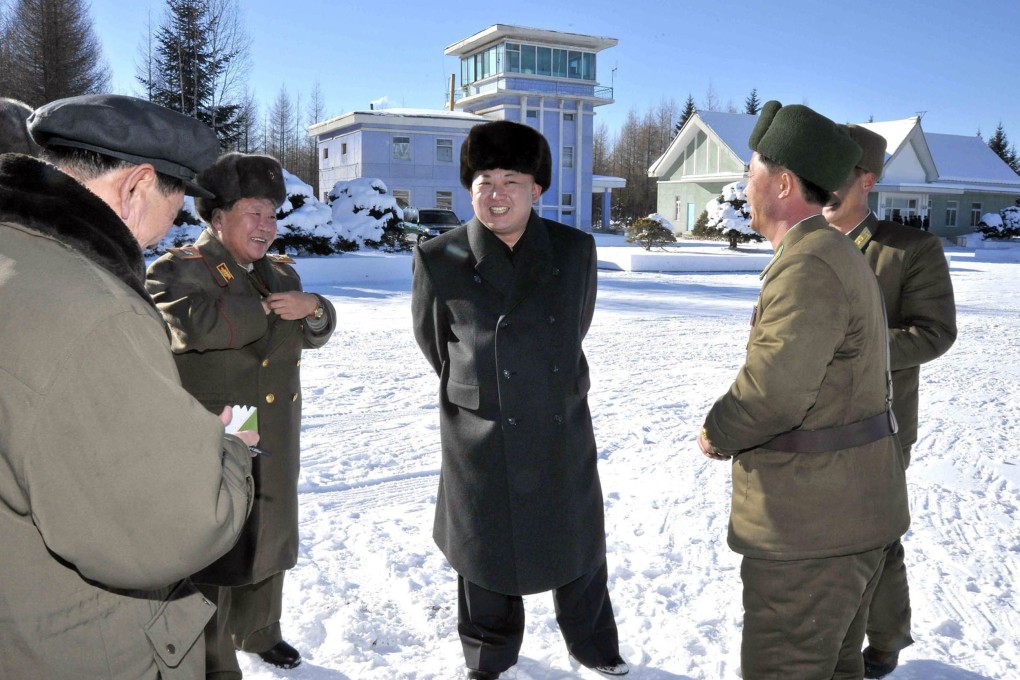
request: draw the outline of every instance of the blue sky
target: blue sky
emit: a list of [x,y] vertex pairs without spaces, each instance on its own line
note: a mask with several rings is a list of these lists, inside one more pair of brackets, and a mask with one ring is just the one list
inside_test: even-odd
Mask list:
[[[460,71],[456,58],[443,56],[444,48],[497,22],[618,38],[619,44],[598,54],[599,84],[614,86],[616,103],[598,108],[597,120],[615,134],[632,108],[640,115],[664,98],[682,104],[690,92],[700,105],[711,86],[723,107],[731,101],[739,109],[754,86],[761,98],[806,104],[839,122],[902,119],[924,112],[922,126],[929,132],[974,135],[979,129],[987,141],[1001,120],[1011,141],[1020,143],[1020,60],[1014,36],[1020,21],[1020,3],[1015,0],[929,0],[860,0],[854,3],[796,0],[767,2],[702,0],[594,0],[563,3],[544,0],[517,0],[503,4],[412,0],[286,0],[240,0],[245,22],[253,42],[253,66],[250,83],[263,107],[268,105],[282,87],[306,100],[314,82],[319,81],[329,116],[363,108],[385,96],[391,107],[443,108],[449,75]],[[115,92],[136,94],[135,67],[148,20],[157,26],[165,6],[164,0],[93,0],[94,25],[113,71]]]

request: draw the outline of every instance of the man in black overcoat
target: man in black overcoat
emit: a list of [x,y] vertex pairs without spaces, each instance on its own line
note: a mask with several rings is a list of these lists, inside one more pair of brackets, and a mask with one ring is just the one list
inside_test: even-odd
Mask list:
[[586,395],[591,381],[581,344],[591,323],[595,303],[597,262],[594,240],[589,234],[537,216],[531,206],[551,183],[551,154],[544,136],[528,126],[505,120],[474,126],[461,148],[461,182],[471,193],[475,217],[469,223],[421,245],[415,251],[412,300],[414,332],[420,348],[440,378],[442,464],[433,537],[459,576],[459,629],[470,679],[491,680],[516,663],[524,634],[523,595],[553,590],[559,626],[573,661],[608,675],[623,675],[629,670],[619,653],[617,628],[608,592],[602,493],[597,468],[597,453]]

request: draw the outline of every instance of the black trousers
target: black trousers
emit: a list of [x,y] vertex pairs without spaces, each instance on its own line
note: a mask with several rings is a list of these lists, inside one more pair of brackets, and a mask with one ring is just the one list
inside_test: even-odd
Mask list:
[[[525,617],[522,597],[489,591],[458,576],[458,629],[464,652],[466,665],[469,669],[501,673],[517,663],[525,628]],[[605,561],[596,570],[552,591],[554,600],[557,622],[570,654],[582,664],[589,667],[611,663],[619,658],[618,633],[607,586],[607,567]]]

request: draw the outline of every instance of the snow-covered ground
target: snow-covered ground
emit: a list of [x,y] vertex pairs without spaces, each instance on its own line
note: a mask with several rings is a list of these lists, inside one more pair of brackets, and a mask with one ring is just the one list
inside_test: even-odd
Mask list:
[[[341,323],[329,346],[305,353],[300,557],[285,586],[284,636],[304,654],[303,666],[283,672],[241,653],[245,677],[253,680],[448,679],[464,677],[461,651],[456,632],[455,576],[430,538],[440,456],[435,376],[419,353],[410,331],[408,255],[380,257],[379,273],[346,274],[344,257],[321,261],[308,277],[337,307]],[[602,271],[595,320],[585,344],[593,379],[590,401],[598,444],[607,523],[610,585],[624,652],[635,680],[738,678],[741,620],[739,558],[725,544],[730,487],[728,465],[698,454],[694,437],[710,404],[729,384],[743,360],[750,312],[760,284],[755,273],[662,274]],[[892,680],[967,680],[1020,678],[1020,620],[1014,583],[1020,572],[1020,431],[1020,251],[949,250],[959,315],[959,339],[949,353],[922,370],[920,436],[908,474],[913,523],[904,540],[911,582],[916,644],[904,651]],[[559,680],[597,677],[587,670],[573,672],[557,629],[549,594],[526,597],[527,631],[519,665],[504,676],[521,680]]]

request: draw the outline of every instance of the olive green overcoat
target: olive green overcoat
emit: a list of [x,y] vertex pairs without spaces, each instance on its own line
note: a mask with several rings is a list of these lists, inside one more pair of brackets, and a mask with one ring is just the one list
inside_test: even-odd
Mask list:
[[76,181],[52,167],[27,156],[0,155],[0,543],[0,678],[24,680],[192,680],[204,677],[203,628],[215,610],[186,578],[230,548],[242,529],[253,491],[249,449],[181,387],[163,323],[144,289],[144,262],[137,242],[113,210]]
[[955,300],[948,264],[938,237],[920,229],[889,221],[879,221],[873,212],[860,225],[849,233],[850,238],[861,247],[864,255],[878,279],[887,309],[894,394],[893,409],[899,425],[899,441],[906,450],[917,440],[919,366],[943,355],[954,344],[957,334]]
[[300,367],[302,348],[318,348],[327,342],[335,327],[335,312],[329,301],[321,297],[329,322],[321,334],[312,333],[304,321],[286,321],[274,314],[266,315],[261,304],[262,292],[301,291],[300,277],[291,266],[267,256],[253,264],[262,282],[255,282],[207,228],[192,247],[171,250],[150,265],[145,284],[172,331],[172,347],[183,385],[209,410],[218,413],[226,405],[258,406],[260,446],[271,455],[256,457],[253,469],[256,486],[255,502],[241,538],[229,553],[193,578],[199,584],[233,586],[257,583],[296,564],[298,545],[298,511],[297,484],[300,466],[300,433],[301,411]]
[[775,436],[796,429],[817,430],[857,422],[887,410],[887,329],[876,278],[852,242],[818,215],[801,222],[786,234],[764,276],[745,361],[730,389],[713,405],[704,424],[711,443],[725,451],[739,452],[734,459],[729,544],[737,552],[752,558],[791,560],[853,554],[885,546],[903,534],[910,525],[901,449],[894,435],[860,446],[818,453],[797,453],[759,448]]

